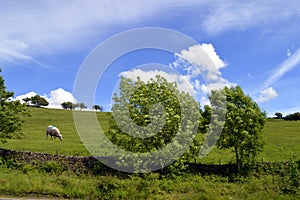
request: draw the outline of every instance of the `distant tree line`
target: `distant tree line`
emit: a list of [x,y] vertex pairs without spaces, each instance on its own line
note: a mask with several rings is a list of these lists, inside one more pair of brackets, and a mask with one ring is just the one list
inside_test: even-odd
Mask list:
[[[85,109],[88,107],[83,103],[75,103],[68,101],[69,102],[64,102],[61,104],[62,108],[68,110],[72,110],[78,108],[80,108],[80,110]],[[98,105],[93,105],[92,107],[94,110],[102,112],[103,111],[103,107]]]
[[291,114],[285,116],[284,119],[285,120],[300,120],[300,113],[298,112]]
[[276,112],[275,114],[276,118],[275,116],[274,119],[281,119],[288,120],[292,121],[293,120],[295,121],[300,120],[300,112],[296,112],[292,114],[289,114],[283,117],[283,114],[279,112]]
[[[49,104],[49,103],[45,98],[40,96],[41,95],[35,95],[35,96],[23,98],[22,100],[25,102],[28,107],[35,107],[48,106]],[[61,105],[63,109],[72,110],[77,108],[81,109],[79,110],[85,109],[88,107],[83,103],[74,103],[69,101],[67,102],[63,102]],[[93,109],[97,111],[103,112],[103,107],[99,105],[93,105],[92,108]]]

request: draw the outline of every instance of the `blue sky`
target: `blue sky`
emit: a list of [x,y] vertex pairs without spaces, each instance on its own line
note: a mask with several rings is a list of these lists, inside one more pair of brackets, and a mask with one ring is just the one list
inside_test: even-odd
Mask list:
[[[0,1],[0,66],[7,88],[15,92],[15,98],[20,99],[29,95],[38,94],[47,98],[52,107],[59,107],[61,102],[72,99],[73,86],[78,71],[84,60],[95,47],[115,34],[137,28],[150,27],[158,27],[171,29],[182,33],[196,40],[199,44],[182,50],[173,54],[155,50],[144,50],[131,52],[122,56],[113,62],[105,72],[96,93],[95,104],[103,105],[104,109],[109,111],[113,90],[121,74],[128,77],[141,76],[150,77],[158,71],[138,69],[136,67],[149,63],[157,63],[172,67],[180,74],[174,78],[191,77],[191,72],[181,61],[183,59],[194,65],[204,73],[203,77],[206,83],[202,82],[197,82],[195,77],[186,79],[191,82],[190,90],[195,92],[199,90],[203,92],[221,85],[240,85],[271,117],[276,112],[281,112],[285,114],[300,111],[300,78],[300,28],[299,24],[300,18],[299,2],[291,0],[287,2],[279,0],[267,1],[241,1],[235,0],[219,1],[215,0],[155,1],[117,1],[95,0],[81,1],[51,0],[39,1],[35,0],[21,1]],[[206,65],[201,58],[203,51],[211,58],[212,63]],[[204,98],[199,97],[203,104],[208,101]],[[187,89],[184,84],[189,84],[183,82],[182,90]]]

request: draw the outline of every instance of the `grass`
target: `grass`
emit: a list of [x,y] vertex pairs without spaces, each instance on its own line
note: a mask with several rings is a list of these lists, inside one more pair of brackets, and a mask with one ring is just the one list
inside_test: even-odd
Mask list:
[[[25,134],[23,139],[13,139],[4,144],[0,144],[2,148],[39,152],[45,152],[54,154],[77,155],[85,156],[90,154],[89,153],[81,142],[76,130],[73,118],[72,111],[67,110],[63,110],[36,108],[30,108],[32,116],[25,121],[23,131]],[[288,161],[294,151],[295,159],[300,161],[300,121],[287,121],[275,119],[268,119],[263,131],[265,142],[264,150],[260,155],[260,159],[267,162]],[[231,150],[219,150],[215,147],[207,157],[198,160],[202,163],[214,164],[234,162],[233,158],[234,156]],[[59,127],[63,135],[63,141],[46,139],[45,130],[49,124]],[[108,130],[109,126],[109,118],[107,113],[96,112],[96,114],[101,126],[104,131]]]
[[273,199],[295,199],[300,198],[297,194],[286,194],[282,192],[281,177],[277,175],[266,174],[254,175],[244,178],[238,177],[234,180],[229,180],[228,177],[222,177],[213,175],[207,176],[201,176],[193,174],[189,174],[175,179],[160,178],[158,174],[147,174],[142,176],[136,175],[131,175],[126,177],[110,176],[112,175],[102,176],[78,175],[68,172],[64,172],[61,174],[49,174],[36,171],[28,171],[24,173],[18,169],[10,169],[0,165],[0,193],[2,197],[18,196],[48,198],[53,197],[57,198],[86,199],[217,199]]
[[[84,156],[89,155],[89,153],[84,146],[81,141],[77,133],[76,128],[74,123],[72,111],[68,110],[62,110],[39,108],[29,108],[32,116],[27,118],[23,126],[24,137],[21,139],[11,139],[6,143],[0,146],[9,149],[19,150],[24,151],[45,152],[54,154],[75,155],[80,155]],[[47,126],[50,124],[59,127],[63,136],[63,140],[61,143],[57,138],[56,140],[46,139],[45,131]],[[97,115],[98,119],[101,123],[103,129],[108,129],[108,120],[107,113],[99,113],[98,111]]]
[[[175,179],[159,177],[159,174],[133,175],[124,176],[110,175],[105,176],[86,174],[75,174],[69,171],[58,171],[53,173],[49,173],[33,168],[30,164],[24,165],[20,165],[16,168],[0,164],[0,197],[8,197],[23,196],[27,197],[86,199],[300,199],[299,193],[297,194],[285,193],[283,189],[289,185],[283,185],[288,181],[288,177],[273,173],[255,173],[245,177],[225,177],[214,175],[186,174]],[[25,134],[23,139],[13,139],[4,144],[0,144],[2,148],[26,151],[45,152],[54,154],[58,153],[68,155],[89,155],[78,135],[75,126],[73,118],[72,111],[62,110],[29,108],[33,117],[26,119],[23,130]],[[261,157],[264,161],[289,161],[292,151],[296,160],[300,160],[300,122],[278,120],[268,119],[265,127],[263,131],[266,143],[264,152],[262,152]],[[202,163],[212,163],[217,164],[221,162],[223,164],[232,161],[233,154],[230,150],[222,151],[214,148],[208,156],[198,161]],[[49,123],[60,128],[63,135],[63,141],[46,139],[45,130]],[[109,125],[109,119],[107,113],[96,113],[98,119],[103,129],[108,131]]]
[[294,152],[296,160],[300,160],[300,121],[289,121],[273,119],[268,119],[268,120],[265,126],[264,133],[265,143],[266,143],[264,152],[260,156],[266,161],[274,162],[275,161],[287,161],[291,157],[291,153]]
[[[300,121],[286,121],[282,119],[267,119],[263,132],[265,143],[264,147],[264,151],[259,155],[260,159],[265,162],[283,162],[288,161],[291,157],[293,151],[296,160],[300,160]],[[208,156],[202,159],[198,160],[203,163],[216,164],[222,163],[222,164],[230,162],[235,162],[233,152],[230,150],[220,150],[214,147],[212,151],[208,154]]]

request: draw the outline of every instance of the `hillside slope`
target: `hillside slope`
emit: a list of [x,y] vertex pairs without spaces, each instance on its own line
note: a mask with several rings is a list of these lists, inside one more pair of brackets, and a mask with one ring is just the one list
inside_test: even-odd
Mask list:
[[[0,146],[4,148],[24,151],[45,152],[54,154],[75,155],[89,155],[89,153],[81,142],[76,130],[73,118],[72,111],[68,110],[47,109],[41,108],[30,108],[32,116],[25,121],[23,131],[25,134],[23,139],[13,139],[4,144],[0,144]],[[300,121],[289,121],[268,119],[263,131],[266,144],[264,152],[259,157],[265,161],[287,161],[291,157],[291,153],[294,152],[296,159],[300,160]],[[210,154],[204,159],[199,159],[200,162],[205,163],[220,163],[218,162],[226,163],[232,160],[233,154],[229,151],[222,151],[214,148]],[[63,141],[46,139],[45,132],[45,128],[50,124],[59,127],[63,135]],[[103,113],[97,112],[97,117],[102,129],[107,130],[109,127],[109,117],[107,113]]]
[[[1,147],[11,149],[24,151],[45,152],[54,154],[77,155],[89,155],[88,151],[86,150],[79,137],[76,130],[73,118],[72,111],[68,110],[51,109],[39,108],[29,108],[32,116],[26,119],[23,128],[24,135],[23,139],[14,139],[10,140],[6,143],[0,145]],[[63,140],[62,142],[57,139],[52,141],[51,138],[46,139],[45,130],[48,125],[52,125],[57,126],[60,130],[63,136]],[[108,119],[107,113],[103,113],[97,112],[97,116],[99,121],[101,121],[101,125],[103,129],[108,129],[109,117]],[[79,112],[85,112],[83,111],[76,111]]]

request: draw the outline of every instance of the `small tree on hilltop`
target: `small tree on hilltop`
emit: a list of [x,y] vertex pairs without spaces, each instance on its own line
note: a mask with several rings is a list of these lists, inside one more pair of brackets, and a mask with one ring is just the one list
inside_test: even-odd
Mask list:
[[12,92],[7,91],[4,83],[4,79],[0,75],[0,142],[5,142],[6,140],[16,136],[17,137],[18,137],[22,136],[21,129],[23,122],[24,117],[29,115],[28,111],[26,110],[26,106],[25,104],[21,104],[20,101],[10,101],[9,99],[15,94]]
[[265,123],[266,113],[261,111],[259,107],[250,97],[245,95],[242,90],[240,86],[228,88],[226,86],[224,89],[225,91],[227,104],[225,124],[219,139],[216,145],[221,149],[227,149],[232,148],[235,154],[236,164],[239,172],[241,167],[245,167],[253,165],[256,161],[258,154],[263,150],[263,146],[264,142],[262,132],[261,132],[263,128]]
[[79,103],[78,105],[80,108],[80,110],[87,108],[87,106],[83,103]]
[[75,108],[76,104],[73,103],[69,101],[68,102],[64,102],[60,105],[64,108],[62,109],[70,109],[71,110]]
[[31,98],[27,97],[22,99],[28,106],[31,100]]
[[35,105],[36,107],[47,106],[49,105],[49,102],[44,98],[39,95],[34,95],[36,96],[31,97],[31,103]]
[[98,105],[93,105],[93,107],[92,108],[97,111],[98,109],[101,113],[103,111],[103,107]]
[[277,119],[282,119],[283,118],[283,114],[279,112],[276,112],[275,115]]

